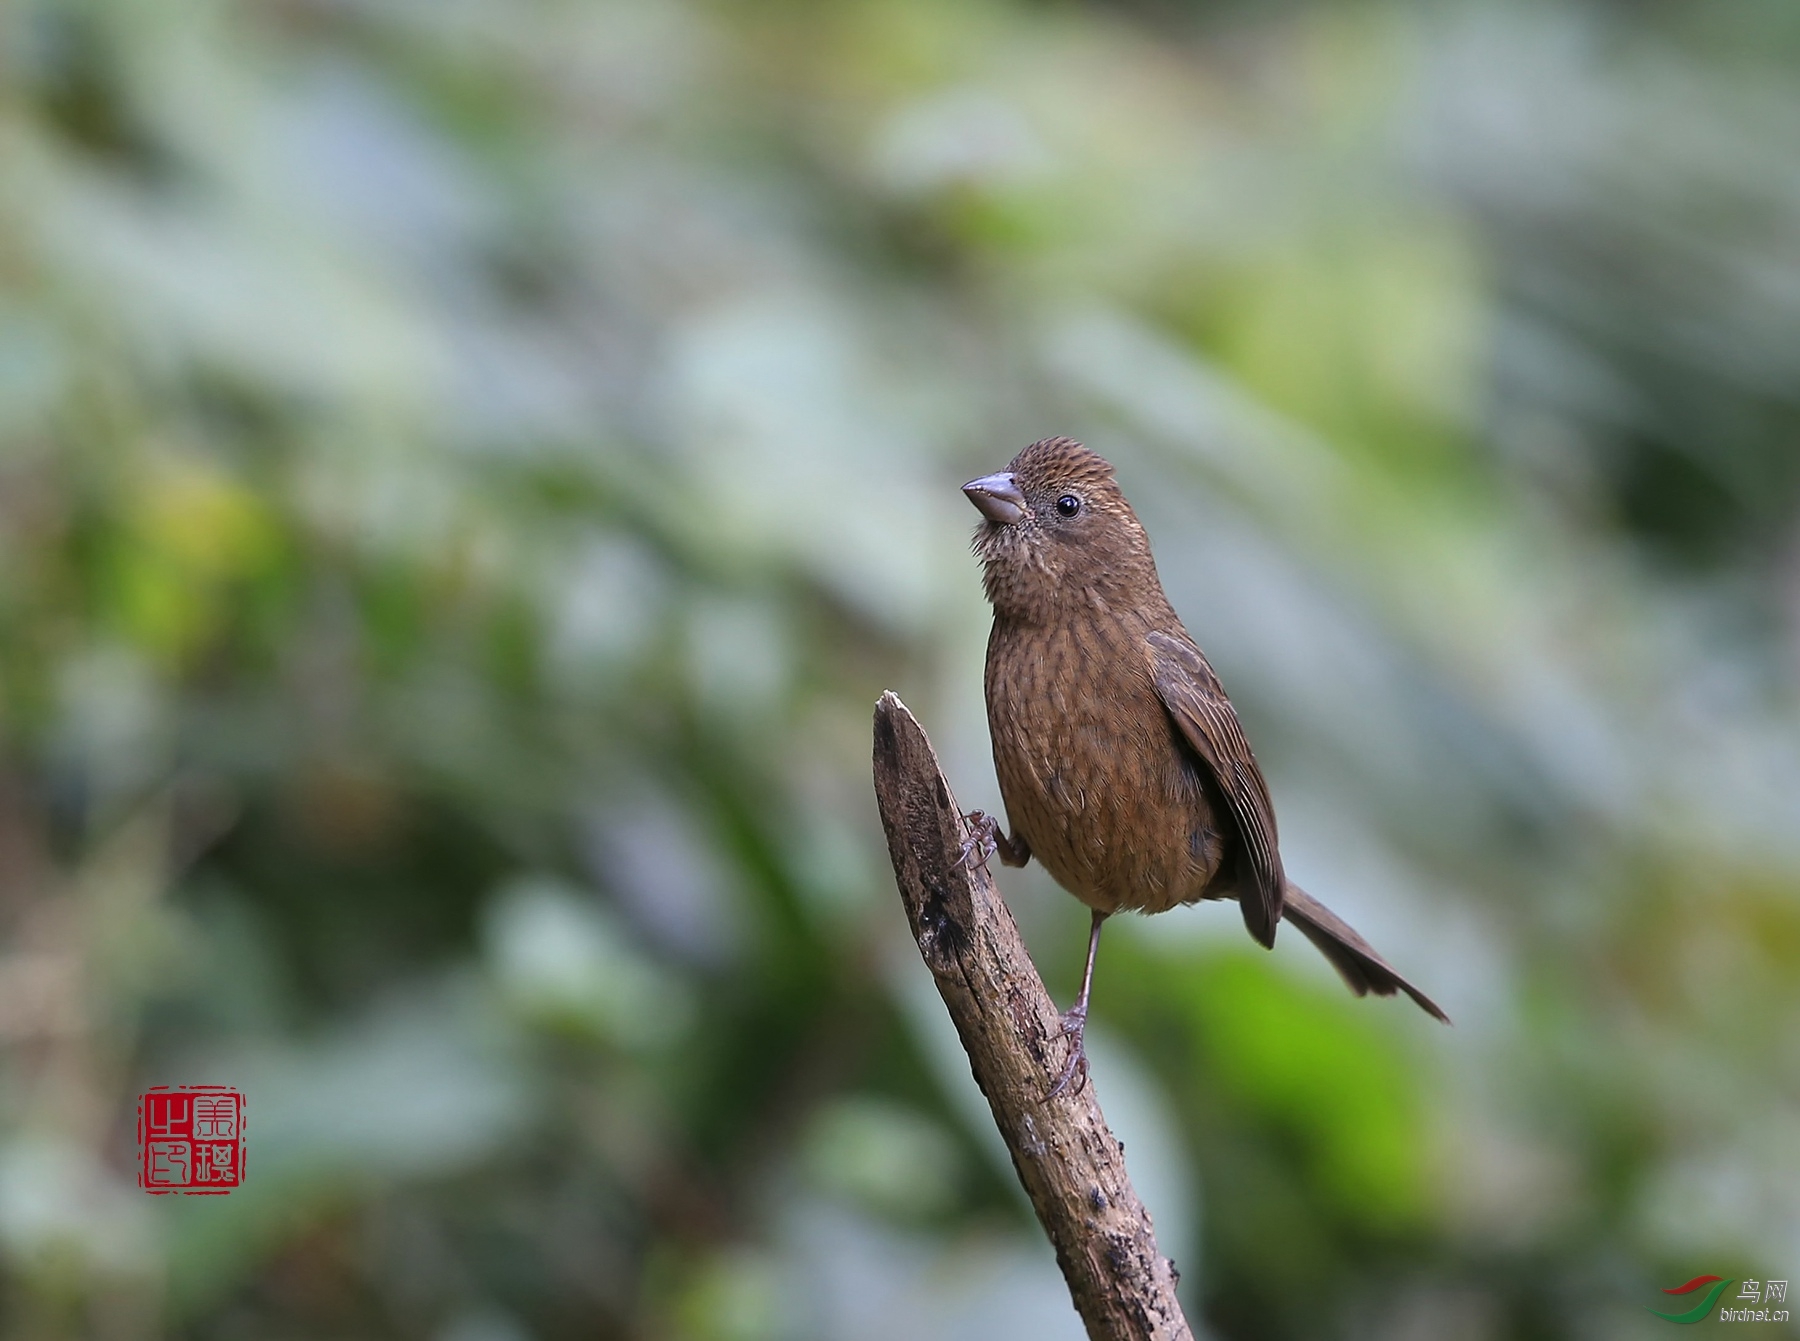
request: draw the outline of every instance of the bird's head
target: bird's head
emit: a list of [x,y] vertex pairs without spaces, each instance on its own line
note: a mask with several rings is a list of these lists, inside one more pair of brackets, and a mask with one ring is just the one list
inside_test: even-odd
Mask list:
[[1159,592],[1147,536],[1117,484],[1110,463],[1073,439],[1058,437],[1037,441],[1020,452],[1004,471],[968,482],[962,490],[984,517],[971,546],[984,565],[984,586],[997,613],[1020,617],[1048,617],[1068,599],[1113,601],[1140,587],[1146,574]]

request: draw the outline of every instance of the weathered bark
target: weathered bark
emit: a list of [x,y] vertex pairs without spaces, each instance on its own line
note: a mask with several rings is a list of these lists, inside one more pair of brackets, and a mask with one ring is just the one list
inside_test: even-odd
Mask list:
[[1176,1298],[1175,1266],[1157,1249],[1150,1217],[1129,1183],[1121,1145],[1106,1126],[1091,1084],[1053,1099],[1045,1097],[1067,1054],[1060,1017],[991,878],[979,863],[960,860],[970,833],[923,729],[897,696],[888,691],[877,704],[874,722],[874,786],[898,884],[918,946],[947,1006],[1023,1185],[1052,1244],[1077,1309],[1093,1341],[1171,1341],[1192,1336]]

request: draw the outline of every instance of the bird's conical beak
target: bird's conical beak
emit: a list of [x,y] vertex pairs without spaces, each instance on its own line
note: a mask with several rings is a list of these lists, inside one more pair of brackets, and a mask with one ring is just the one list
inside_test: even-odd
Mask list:
[[1018,521],[1026,515],[1026,502],[1011,473],[1003,472],[972,480],[961,487],[973,505],[990,521],[1003,526]]

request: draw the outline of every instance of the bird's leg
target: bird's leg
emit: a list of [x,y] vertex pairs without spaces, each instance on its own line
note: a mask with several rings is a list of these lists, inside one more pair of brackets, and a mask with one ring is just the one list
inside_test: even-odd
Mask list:
[[1054,1098],[1066,1091],[1073,1084],[1075,1093],[1079,1093],[1088,1080],[1088,1067],[1084,1043],[1092,976],[1102,927],[1108,913],[1094,909],[1089,943],[1080,992],[1074,1005],[1062,1017],[1062,1034],[1070,1039],[1066,1061],[1061,1072],[1045,1099]]
[[987,857],[998,852],[1004,864],[1015,867],[1023,867],[1030,859],[1030,849],[1022,837],[1009,838],[1001,832],[997,820],[980,810],[973,810],[964,817],[970,828],[970,836],[963,842],[957,867],[969,866],[991,876],[986,864]]
[[986,863],[988,857],[996,852],[1001,837],[997,820],[977,808],[964,816],[969,828],[969,835],[963,842],[956,866],[979,870],[985,875],[990,875]]

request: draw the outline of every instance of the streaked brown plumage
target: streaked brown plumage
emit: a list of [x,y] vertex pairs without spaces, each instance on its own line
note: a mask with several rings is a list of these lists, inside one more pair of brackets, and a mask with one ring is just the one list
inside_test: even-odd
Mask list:
[[1204,899],[1237,898],[1249,932],[1268,947],[1285,917],[1322,951],[1357,994],[1404,992],[1440,1021],[1448,1018],[1432,1001],[1389,966],[1354,930],[1284,877],[1271,798],[1240,723],[1215,673],[1166,600],[1145,533],[1102,457],[1066,437],[1032,443],[1001,473],[970,482],[963,490],[987,518],[974,538],[994,619],[987,655],[985,689],[995,762],[1011,836],[981,816],[984,837],[1009,865],[1022,866],[1035,855],[1057,881],[1093,910],[1093,927],[1081,993],[1064,1026],[1073,1044],[1052,1095],[1067,1087],[1085,1065],[1081,1045],[1094,957],[1103,920],[1120,909],[1153,913]]

